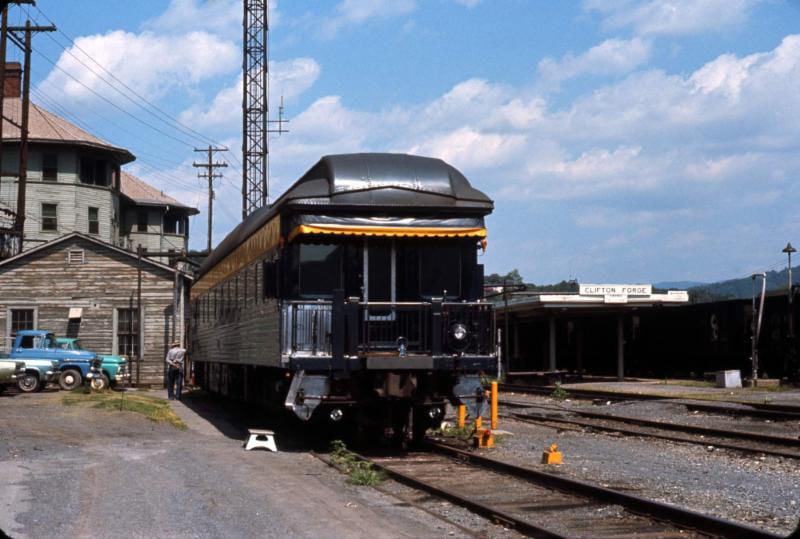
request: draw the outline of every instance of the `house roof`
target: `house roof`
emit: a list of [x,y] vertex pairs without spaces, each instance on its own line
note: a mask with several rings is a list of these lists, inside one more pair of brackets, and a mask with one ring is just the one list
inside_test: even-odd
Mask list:
[[[31,103],[29,117],[29,141],[34,142],[55,144],[76,145],[110,152],[116,154],[122,164],[133,161],[135,157],[126,149],[117,147],[83,130],[72,123],[32,102]],[[22,102],[21,98],[4,97],[3,141],[19,141],[22,110]]]
[[[13,262],[72,239],[77,238],[90,242],[130,258],[134,260],[138,260],[138,255],[132,252],[118,247],[93,237],[77,232],[73,232],[39,245],[31,249],[4,260],[0,260],[0,268]],[[147,257],[142,257],[142,263],[151,266],[173,273],[178,273],[188,280],[193,280],[192,276],[184,272],[165,264],[158,262]]]
[[137,204],[141,205],[164,206],[186,210],[189,214],[193,215],[199,213],[196,208],[186,205],[171,197],[137,177],[122,170],[121,175],[121,194]]

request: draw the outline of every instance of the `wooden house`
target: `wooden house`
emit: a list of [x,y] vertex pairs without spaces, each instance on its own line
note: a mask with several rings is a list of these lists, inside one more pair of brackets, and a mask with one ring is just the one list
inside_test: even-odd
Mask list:
[[[164,359],[171,340],[183,340],[187,295],[191,277],[179,270],[162,263],[142,257],[94,236],[78,232],[73,232],[37,246],[0,262],[0,330],[3,336],[3,347],[7,350],[11,337],[20,329],[47,329],[61,336],[79,337],[84,347],[98,353],[126,355],[133,359],[131,368],[132,382],[140,385],[161,386],[165,380]],[[139,309],[141,309],[141,332],[139,321]]]

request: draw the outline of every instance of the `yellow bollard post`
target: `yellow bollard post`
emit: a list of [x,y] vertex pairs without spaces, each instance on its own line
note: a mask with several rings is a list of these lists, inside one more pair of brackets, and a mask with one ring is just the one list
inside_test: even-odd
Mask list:
[[491,383],[491,430],[497,430],[498,426],[498,383],[495,381]]
[[457,426],[462,429],[465,427],[466,419],[466,406],[462,404],[458,406],[457,415]]
[[476,430],[477,430],[481,429],[482,425],[482,416],[478,416],[475,420],[475,426]]

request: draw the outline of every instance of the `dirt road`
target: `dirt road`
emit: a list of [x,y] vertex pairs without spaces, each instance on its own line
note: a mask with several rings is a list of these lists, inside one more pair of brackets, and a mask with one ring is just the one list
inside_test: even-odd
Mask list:
[[243,426],[212,403],[187,399],[173,406],[189,427],[185,432],[129,412],[98,411],[86,406],[64,407],[59,391],[35,394],[5,394],[0,400],[0,529],[12,537],[424,537],[459,536],[463,533],[438,519],[369,488],[347,485],[341,476],[301,449],[273,453],[242,450]]

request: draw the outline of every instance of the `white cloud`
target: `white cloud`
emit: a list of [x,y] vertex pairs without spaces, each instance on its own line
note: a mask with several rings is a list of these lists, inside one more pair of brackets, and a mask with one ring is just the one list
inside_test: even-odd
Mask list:
[[410,14],[416,9],[416,0],[343,0],[335,7],[335,13],[324,20],[321,27],[324,37],[332,38],[342,29],[351,26],[362,24],[371,20],[388,18]]
[[546,81],[555,83],[586,74],[593,75],[618,75],[627,73],[647,62],[650,56],[651,46],[649,42],[639,38],[634,38],[630,40],[609,39],[579,55],[568,54],[559,60],[548,58],[543,59],[538,66],[540,74]]
[[603,26],[608,30],[618,30],[624,28],[631,28],[640,35],[674,35],[721,31],[740,24],[746,19],[749,10],[759,0],[584,0],[584,7],[587,11],[599,13],[603,18]]
[[[228,36],[241,38],[243,13],[242,0],[171,0],[169,5],[165,11],[157,17],[145,23],[144,27],[158,32],[183,33],[194,31],[207,31]],[[279,24],[279,15],[277,9],[277,0],[269,0],[268,4],[269,14],[269,24],[271,28]]]
[[[671,75],[655,69],[635,72],[614,83],[604,85],[560,108],[554,108],[530,86],[517,88],[480,79],[466,79],[432,101],[369,113],[347,107],[338,95],[318,99],[292,122],[292,132],[280,142],[272,163],[308,157],[308,164],[329,151],[406,151],[442,157],[474,178],[495,196],[509,200],[597,200],[637,197],[647,206],[660,195],[684,208],[693,206],[699,197],[714,196],[713,192],[758,191],[754,178],[771,182],[770,191],[785,191],[786,178],[800,174],[800,162],[779,158],[782,167],[768,164],[775,154],[790,156],[800,132],[800,95],[795,90],[800,79],[800,36],[788,36],[775,50],[748,56],[722,55],[686,75]],[[781,114],[764,114],[780,103]]]
[[[243,89],[243,83],[241,73],[235,83],[221,90],[214,98],[208,107],[194,106],[181,113],[180,120],[201,129],[231,129],[241,125],[241,109]],[[318,78],[320,71],[320,65],[312,58],[298,58],[290,60],[270,62],[270,102],[275,108],[279,98],[284,97],[289,101],[310,88]]]
[[228,72],[240,62],[240,50],[235,45],[206,32],[193,32],[183,35],[160,35],[149,32],[138,34],[122,31],[113,31],[108,33],[77,38],[73,47],[62,53],[57,62],[58,69],[54,68],[39,86],[40,91],[63,99],[82,101],[98,101],[88,88],[121,104],[127,103],[120,95],[103,82],[102,78],[109,79],[108,75],[89,60],[88,55],[138,93],[150,99],[156,99],[175,86],[194,84]]
[[452,163],[458,163],[463,167],[474,169],[496,166],[500,164],[505,164],[525,145],[525,137],[517,134],[503,134],[479,131],[473,128],[463,127],[454,131],[441,135],[433,137],[409,148],[407,153],[426,155],[439,158]]

